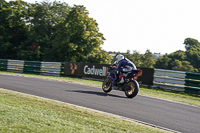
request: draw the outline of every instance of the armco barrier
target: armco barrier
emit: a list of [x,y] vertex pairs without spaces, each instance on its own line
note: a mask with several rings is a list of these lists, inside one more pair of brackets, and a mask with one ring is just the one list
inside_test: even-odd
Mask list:
[[[31,73],[44,75],[57,76],[63,76],[68,75],[72,76],[72,75],[76,76],[94,78],[102,79],[106,77],[105,76],[107,72],[107,67],[110,65],[102,64],[81,63],[73,62],[48,62],[32,61],[14,60],[4,59],[0,59],[0,71],[6,71],[22,73]],[[180,71],[176,71],[159,69],[143,68],[142,67],[140,68],[143,72],[142,76],[138,78],[138,81],[142,83],[142,84],[151,85],[153,84],[160,87],[164,89],[168,89],[190,93],[200,94],[200,73],[189,73]]]
[[39,61],[25,61],[24,64],[24,73],[40,74],[41,64],[41,62]]
[[57,76],[64,75],[64,63],[58,62],[46,62],[34,61],[30,61],[14,60],[0,59],[0,71],[5,71],[21,73],[42,74],[41,75]]
[[155,69],[154,76],[154,85],[159,86],[160,88],[173,90],[178,91],[188,92],[189,93],[200,94],[200,74],[198,73],[190,73],[179,71],[166,70],[160,69]]
[[7,65],[7,71],[12,72],[23,73],[24,65],[24,61],[20,60],[8,60]]
[[188,73],[187,71],[186,76],[185,84],[186,88],[185,86],[185,92],[191,93],[200,94],[200,73]]
[[7,64],[8,60],[6,59],[0,59],[0,70],[3,71],[7,71]]
[[59,62],[41,62],[40,73],[42,75],[56,76],[60,76],[61,68],[61,63]]

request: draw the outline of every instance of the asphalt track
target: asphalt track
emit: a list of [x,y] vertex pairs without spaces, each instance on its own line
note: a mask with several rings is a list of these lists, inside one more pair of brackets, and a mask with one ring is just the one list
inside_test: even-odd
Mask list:
[[148,123],[173,130],[178,132],[189,133],[200,133],[200,107],[198,107],[172,102],[154,98],[138,95],[132,99],[128,99],[123,92],[119,91],[112,91],[108,94],[105,94],[100,88],[63,82],[46,80],[42,79],[23,77],[18,76],[4,75],[0,74],[0,88],[12,90],[29,94],[47,98],[69,103],[101,111],[110,113],[121,116],[140,121]]

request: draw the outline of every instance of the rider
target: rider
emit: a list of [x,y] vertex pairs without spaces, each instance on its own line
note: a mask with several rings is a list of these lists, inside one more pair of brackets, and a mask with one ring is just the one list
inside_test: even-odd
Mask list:
[[119,83],[123,83],[124,82],[124,78],[125,74],[123,74],[131,71],[134,69],[137,69],[133,62],[132,63],[129,59],[125,58],[124,57],[123,55],[119,54],[118,56],[117,54],[115,61],[112,65],[113,67],[113,65],[117,66],[117,69],[119,73],[118,72],[119,76],[119,80],[120,79]]

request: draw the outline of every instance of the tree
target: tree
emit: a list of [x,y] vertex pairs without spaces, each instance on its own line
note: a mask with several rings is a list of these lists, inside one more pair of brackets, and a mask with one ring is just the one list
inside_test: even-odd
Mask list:
[[[95,58],[92,53],[94,53],[94,51],[100,51],[97,53],[102,53],[102,51],[105,55],[104,58],[99,62],[98,63],[106,61],[109,56],[108,53],[103,52],[100,47],[103,43],[104,38],[102,33],[99,32],[99,30],[98,25],[94,19],[89,17],[88,15],[89,13],[84,6],[80,6],[74,5],[76,6],[72,7],[65,21],[60,23],[57,27],[57,31],[58,37],[54,40],[52,42],[52,51],[56,51],[52,53],[50,52],[45,55],[48,56],[52,58],[56,57],[56,61],[65,61],[82,62],[86,62],[91,61],[91,57]],[[106,55],[107,58],[105,58]],[[60,54],[55,54],[58,53]]]
[[[23,43],[21,47],[21,51],[18,53],[18,57],[25,60],[33,60],[56,61],[55,56],[54,58],[50,58],[47,56],[43,56],[46,55],[46,51],[48,53],[52,52],[53,54],[55,51],[49,48],[52,48],[52,41],[58,36],[57,32],[57,28],[58,24],[64,22],[69,12],[69,8],[68,4],[54,1],[53,3],[44,1],[40,3],[32,4],[33,11],[31,15],[31,18],[27,20],[27,22],[30,28],[29,36],[27,40]],[[58,54],[59,53],[54,53],[56,54]]]
[[165,54],[165,55],[157,59],[155,66],[154,64],[155,68],[164,69],[170,69],[169,64],[171,60],[168,56],[168,54]]
[[186,53],[187,61],[188,61],[195,67],[193,68],[199,69],[200,67],[200,43],[198,42],[199,41],[191,38],[187,38],[187,40],[186,38],[184,42],[186,49]]
[[138,67],[142,67],[142,55],[137,51],[133,51],[132,57],[131,61]]
[[153,54],[149,51],[151,50],[146,50],[145,54],[142,56],[142,67],[153,68],[154,63],[153,56]]
[[174,70],[181,70],[182,66],[182,62],[180,60],[176,60],[176,59],[170,63],[171,69]]
[[180,70],[182,66],[182,61],[186,60],[186,55],[184,51],[180,50],[179,50],[177,51],[176,51],[168,55],[168,59],[169,57],[171,59],[169,63],[168,64],[168,68],[174,70]]
[[172,68],[172,70],[184,71],[191,72],[196,72],[195,68],[189,63],[191,62],[185,61],[176,60],[170,63],[170,64]]
[[30,5],[23,1],[19,0],[15,1],[11,1],[8,3],[4,0],[2,0],[0,6],[0,32],[0,57],[3,58],[12,59],[16,59],[17,57],[17,53],[22,42],[23,42],[27,39],[28,35],[28,27],[26,24],[26,18],[30,17],[29,16],[29,13],[27,9],[31,8],[30,7]]
[[181,66],[180,71],[194,72],[198,72],[198,70],[193,67],[190,63],[191,62],[186,61],[182,61],[182,68]]
[[91,63],[95,63],[106,64],[111,64],[112,59],[113,60],[112,56],[108,55],[109,54],[105,51],[101,49],[97,48],[98,49],[94,49],[88,56],[87,61],[89,63],[93,62]]
[[55,1],[53,3],[45,1],[40,3],[33,4],[29,4],[21,0],[11,1],[8,3],[4,0],[2,0],[0,4],[0,30],[2,31],[0,34],[0,58],[19,59],[28,60],[61,61],[66,61],[87,62],[94,61],[98,63],[108,63],[111,58],[108,53],[101,49],[101,44],[102,46],[104,39],[103,34],[99,32],[98,24],[94,19],[89,17],[89,13],[84,6],[79,6],[69,7],[68,4]]
[[184,51],[180,50],[179,50],[177,51],[176,51],[168,55],[169,59],[170,57],[173,61],[176,60],[180,60],[181,61],[186,60],[186,55]]
[[186,38],[184,42],[186,46],[185,45],[186,50],[185,52],[180,50],[179,50],[168,55],[164,55],[164,56],[157,59],[155,66],[157,68],[173,70],[185,71],[190,72],[196,72],[200,71],[198,70],[200,66],[198,65],[200,65],[199,60],[200,62],[200,53],[199,55],[200,50],[200,46],[198,41],[194,39],[190,38]]
[[191,38],[186,38],[184,41],[185,46],[186,50],[189,50],[193,47],[199,46],[200,45],[198,41],[198,40]]

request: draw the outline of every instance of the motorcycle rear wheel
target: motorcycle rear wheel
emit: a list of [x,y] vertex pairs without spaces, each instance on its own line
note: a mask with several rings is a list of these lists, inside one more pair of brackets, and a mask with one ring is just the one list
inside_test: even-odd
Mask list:
[[130,80],[127,84],[125,88],[125,94],[128,98],[132,98],[136,96],[137,95],[139,90],[139,86],[138,82],[134,80]]
[[110,92],[112,89],[112,83],[111,79],[107,78],[106,78],[103,83],[102,86],[102,90],[106,93]]

